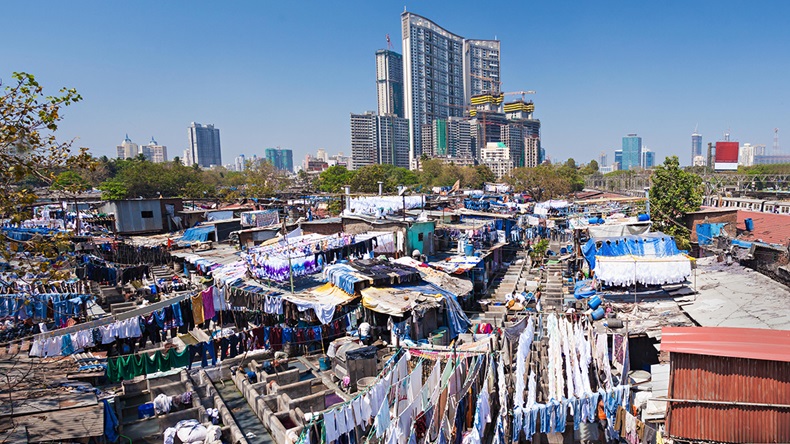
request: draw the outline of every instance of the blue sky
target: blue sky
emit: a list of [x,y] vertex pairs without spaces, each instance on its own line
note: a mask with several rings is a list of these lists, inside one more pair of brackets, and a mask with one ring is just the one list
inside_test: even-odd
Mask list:
[[60,136],[78,138],[77,146],[88,146],[95,155],[112,155],[127,132],[134,142],[145,143],[153,136],[168,148],[170,158],[181,154],[187,143],[187,127],[191,121],[215,124],[221,131],[224,164],[240,153],[261,155],[266,147],[292,148],[297,162],[318,148],[350,154],[349,113],[376,109],[374,51],[386,47],[385,34],[389,34],[397,51],[401,51],[400,13],[405,9],[427,17],[451,31],[469,38],[497,38],[502,41],[502,78],[504,91],[534,89],[535,117],[542,120],[542,143],[551,159],[587,162],[605,149],[611,160],[625,133],[638,133],[660,162],[666,155],[676,154],[689,163],[690,135],[698,123],[704,142],[719,140],[729,128],[733,140],[772,147],[774,127],[778,127],[784,153],[790,150],[790,2],[678,1],[650,2],[618,1],[484,2],[476,1],[440,2],[223,2],[141,1],[5,2],[1,7],[0,77],[8,84],[12,71],[33,72],[51,93],[61,86],[76,87],[86,100],[67,109]]

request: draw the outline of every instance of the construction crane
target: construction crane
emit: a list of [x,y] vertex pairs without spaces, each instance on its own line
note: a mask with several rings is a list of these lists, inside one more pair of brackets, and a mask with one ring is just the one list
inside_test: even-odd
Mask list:
[[508,96],[521,95],[521,100],[526,100],[525,97],[526,95],[535,94],[536,94],[536,91],[532,90],[527,90],[529,91],[523,91],[507,92],[503,93],[504,96]]

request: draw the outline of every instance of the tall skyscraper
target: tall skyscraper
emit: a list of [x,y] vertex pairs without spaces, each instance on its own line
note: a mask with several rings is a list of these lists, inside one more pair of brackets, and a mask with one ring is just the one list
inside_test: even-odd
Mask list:
[[691,135],[692,139],[691,151],[692,165],[695,157],[699,156],[703,156],[702,135],[698,134],[695,129],[695,132]]
[[163,163],[168,161],[167,151],[167,147],[163,145],[158,144],[153,137],[152,137],[150,142],[146,145],[141,147],[142,151],[146,158],[148,160],[154,163]]
[[448,31],[428,19],[409,12],[403,12],[402,18],[403,63],[404,77],[405,115],[410,124],[410,163],[413,167],[422,153],[422,127],[436,119],[444,119],[448,117],[462,117],[466,101],[464,66],[464,52],[465,46],[463,37]]
[[377,146],[378,142],[377,127],[377,115],[372,112],[367,112],[364,114],[351,114],[350,118],[351,132],[351,150],[352,164],[351,168],[356,169],[375,164],[377,160]]
[[623,150],[615,150],[614,155],[614,162],[613,166],[615,166],[615,170],[622,169],[623,159]]
[[408,121],[404,118],[393,115],[379,115],[377,118],[377,163],[384,164],[390,164],[398,167],[409,168],[409,128]]
[[291,149],[271,148],[266,148],[264,154],[265,160],[272,164],[276,169],[291,172],[293,172],[293,153]]
[[507,144],[511,151],[511,157],[515,167],[530,166],[537,166],[537,159],[528,160],[527,147],[531,144],[537,144],[536,152],[540,153],[540,120],[533,118],[534,105],[531,101],[527,102],[522,99],[504,104],[503,108],[508,122],[506,126],[502,126],[502,135],[503,141]]
[[496,40],[464,40],[464,76],[465,104],[469,103],[472,96],[483,94],[499,94],[500,90],[500,41]]
[[636,167],[640,167],[642,164],[642,139],[636,134],[629,134],[622,138],[622,162],[620,170],[629,170]]
[[392,114],[398,117],[404,117],[403,70],[403,59],[401,55],[391,50],[377,50],[376,55],[377,89],[378,99],[378,115]]
[[364,114],[351,114],[351,132],[352,168],[355,169],[379,163],[384,164],[390,164],[400,167],[409,167],[409,126],[407,120],[393,115],[377,115],[371,111]]
[[645,147],[642,152],[642,159],[641,164],[642,168],[647,169],[651,168],[655,166],[655,153]]
[[244,171],[246,168],[246,159],[244,154],[241,154],[235,158],[234,161],[234,167],[235,171],[240,172]]
[[135,158],[139,153],[139,149],[138,145],[132,142],[128,136],[128,134],[126,134],[125,138],[120,145],[116,146],[117,154],[117,158],[122,159],[128,159]]
[[196,164],[202,167],[209,167],[213,165],[222,165],[221,158],[221,150],[219,129],[215,128],[213,124],[202,125],[198,123],[192,122],[189,127],[189,146],[185,153],[186,157],[185,165],[192,165]]

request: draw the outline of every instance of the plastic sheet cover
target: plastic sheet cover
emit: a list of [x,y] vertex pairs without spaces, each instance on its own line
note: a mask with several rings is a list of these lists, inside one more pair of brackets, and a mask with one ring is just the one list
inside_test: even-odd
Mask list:
[[214,233],[214,227],[195,227],[186,230],[180,240],[180,241],[207,242],[209,234]]
[[591,268],[595,269],[595,256],[606,256],[610,257],[630,255],[652,257],[663,257],[672,256],[685,253],[684,251],[679,250],[673,237],[660,232],[654,232],[641,235],[635,235],[607,238],[597,238],[591,239],[582,247],[582,251]]

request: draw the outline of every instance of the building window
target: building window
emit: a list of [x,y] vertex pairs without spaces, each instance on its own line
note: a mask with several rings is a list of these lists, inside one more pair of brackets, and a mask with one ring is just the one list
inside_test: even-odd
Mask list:
[[424,233],[419,233],[418,236],[418,241],[422,242],[424,239]]
[[145,219],[154,217],[153,212],[154,211],[141,211],[141,217]]

